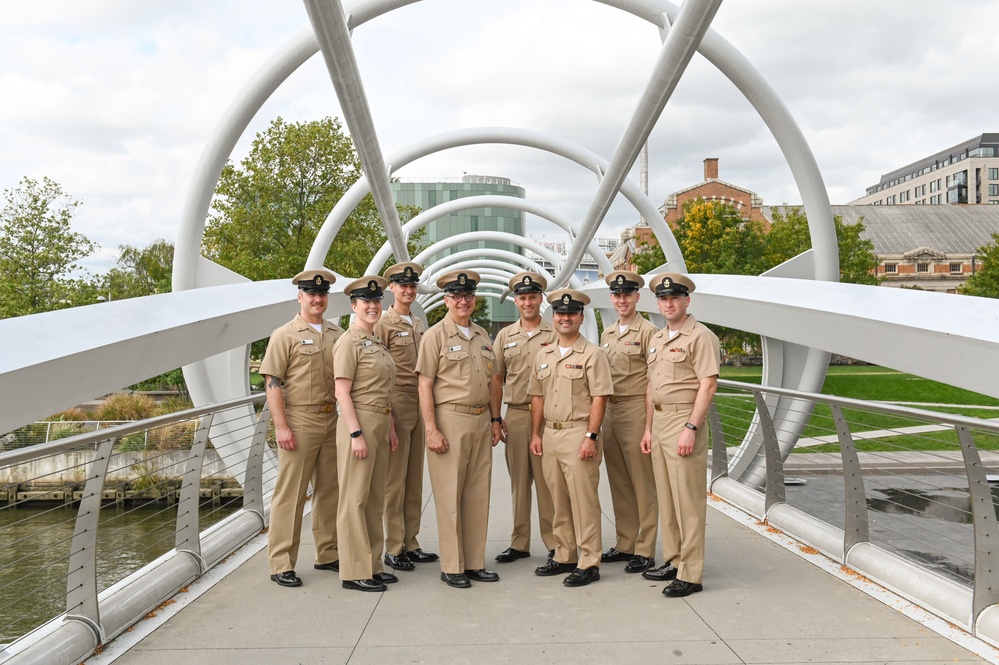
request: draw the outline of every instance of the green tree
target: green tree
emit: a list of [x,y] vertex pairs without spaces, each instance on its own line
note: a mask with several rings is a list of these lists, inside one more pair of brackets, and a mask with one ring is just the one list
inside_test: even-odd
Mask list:
[[[689,273],[753,275],[764,271],[766,240],[764,226],[759,222],[743,219],[735,207],[717,201],[688,201],[684,206],[684,211],[673,232]],[[644,244],[633,259],[639,272],[647,272],[656,268],[666,261],[661,247],[657,244]]]
[[16,188],[3,190],[6,203],[0,215],[0,319],[53,310],[76,304],[73,299],[86,281],[70,276],[81,269],[76,262],[91,254],[98,247],[84,235],[72,230],[71,223],[80,202],[71,198],[58,183],[46,177],[39,181],[24,176]]
[[[874,243],[861,237],[865,229],[862,216],[856,224],[845,224],[840,216],[834,216],[834,222],[838,243],[840,270],[840,281],[847,283],[875,285],[879,284],[879,279],[874,273],[875,268],[880,264],[880,260],[874,252]],[[806,214],[800,206],[785,206],[781,210],[775,207],[772,212],[772,225],[767,237],[767,249],[766,256],[768,269],[786,261],[811,248],[811,242]]]
[[[340,121],[329,117],[312,122],[288,123],[279,117],[264,131],[257,134],[249,154],[238,167],[229,162],[223,170],[205,232],[204,245],[207,257],[253,280],[291,277],[302,269],[317,234],[334,205],[361,175],[361,165],[349,137],[342,131]],[[324,261],[325,266],[346,275],[361,275],[377,249],[387,238],[372,197],[364,198],[344,223]],[[404,207],[400,217],[405,220],[413,215],[413,210]]]
[[999,298],[999,233],[992,233],[992,242],[981,247],[977,251],[977,256],[981,263],[974,273],[966,282],[959,292],[964,294],[983,297]]
[[99,295],[117,300],[169,292],[172,290],[172,274],[174,251],[174,244],[162,239],[157,239],[145,247],[141,248],[125,245],[119,245],[119,255],[115,267],[99,279]]

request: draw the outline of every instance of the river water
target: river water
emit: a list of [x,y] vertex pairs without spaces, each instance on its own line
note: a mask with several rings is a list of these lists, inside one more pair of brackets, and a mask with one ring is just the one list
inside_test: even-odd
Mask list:
[[[32,507],[0,508],[0,644],[7,643],[66,611],[67,572],[77,507],[37,505]],[[97,583],[99,591],[105,589],[173,548],[177,508],[163,503],[147,503],[139,505],[106,504],[102,507],[98,534]],[[202,530],[241,508],[241,497],[213,506],[210,499],[202,504],[200,518]]]

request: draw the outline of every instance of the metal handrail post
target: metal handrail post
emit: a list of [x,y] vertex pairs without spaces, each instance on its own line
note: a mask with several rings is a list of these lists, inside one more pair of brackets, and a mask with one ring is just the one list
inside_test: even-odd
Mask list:
[[848,555],[853,546],[862,542],[869,542],[869,522],[864,479],[855,443],[847,421],[838,405],[830,404],[840,446],[843,465],[845,504],[844,529],[844,554]]
[[761,431],[763,436],[766,470],[766,496],[764,508],[766,514],[774,504],[785,503],[784,472],[778,440],[771,413],[764,394],[761,390],[754,390],[753,394],[756,402]]
[[268,406],[265,400],[255,428],[248,456],[243,491],[243,510],[252,511],[260,515],[262,523],[266,524],[263,496],[263,470],[266,448],[266,436],[270,419]]
[[190,554],[197,560],[200,572],[205,573],[206,565],[201,553],[200,520],[200,486],[209,432],[215,413],[210,413],[203,417],[197,431],[183,475],[182,486],[178,503],[178,512],[176,524],[175,548]]
[[996,576],[999,572],[999,524],[996,517],[995,506],[984,467],[970,429],[963,426],[955,426],[965,465],[971,502],[974,531],[975,554],[972,611],[972,626],[985,607],[999,603],[999,581]]
[[100,618],[97,584],[97,542],[102,496],[111,455],[118,438],[111,438],[100,443],[96,457],[92,463],[81,501],[75,525],[68,565],[66,603],[67,618],[83,622],[92,629],[99,644],[104,642],[105,637]]

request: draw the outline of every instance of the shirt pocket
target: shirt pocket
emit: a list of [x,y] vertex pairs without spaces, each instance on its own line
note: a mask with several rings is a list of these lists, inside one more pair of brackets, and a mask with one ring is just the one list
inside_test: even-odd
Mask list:
[[470,374],[470,369],[468,360],[469,356],[469,352],[465,349],[457,351],[447,351],[444,356],[445,360],[444,367],[448,372],[460,377],[467,378]]
[[562,368],[559,373],[560,377],[565,380],[570,382],[571,388],[572,395],[579,395],[584,393],[585,383],[585,371],[583,367],[574,367],[570,368]]
[[491,375],[495,367],[495,352],[484,349],[481,352],[483,366],[486,372],[487,377]]

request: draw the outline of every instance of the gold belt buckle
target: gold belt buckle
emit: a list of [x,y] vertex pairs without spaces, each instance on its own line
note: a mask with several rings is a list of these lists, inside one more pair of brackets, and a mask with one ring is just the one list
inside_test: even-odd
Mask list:
[[473,410],[474,415],[478,415],[482,414],[485,410],[485,407],[477,407]]
[[555,422],[551,423],[551,425],[552,429],[559,430],[563,429],[563,426],[561,422]]
[[660,403],[655,403],[654,406],[655,410],[661,412],[665,409],[663,409],[663,405]]
[[322,406],[322,412],[325,413],[329,413],[333,411],[336,405],[332,404],[326,404]]

